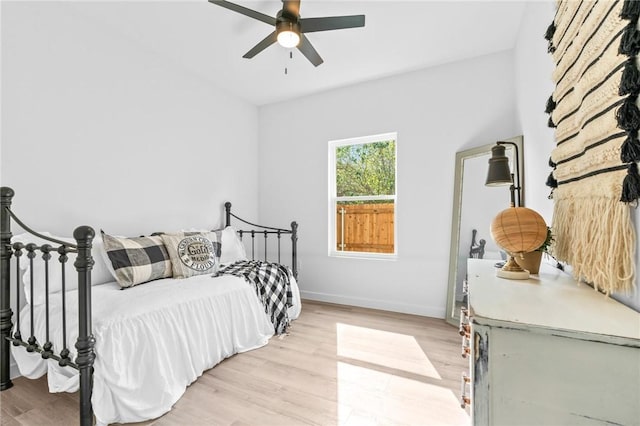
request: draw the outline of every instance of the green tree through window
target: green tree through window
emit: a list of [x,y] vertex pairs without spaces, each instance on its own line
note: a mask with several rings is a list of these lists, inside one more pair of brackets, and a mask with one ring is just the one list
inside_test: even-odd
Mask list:
[[336,181],[337,197],[348,196],[395,195],[395,141],[384,141],[372,143],[340,146],[336,148]]

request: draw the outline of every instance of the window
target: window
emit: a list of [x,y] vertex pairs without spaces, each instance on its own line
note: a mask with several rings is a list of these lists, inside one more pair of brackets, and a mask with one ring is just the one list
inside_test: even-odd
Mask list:
[[397,252],[396,233],[396,212],[397,208],[396,187],[396,133],[384,134],[329,142],[329,254],[335,256],[379,258],[394,258]]

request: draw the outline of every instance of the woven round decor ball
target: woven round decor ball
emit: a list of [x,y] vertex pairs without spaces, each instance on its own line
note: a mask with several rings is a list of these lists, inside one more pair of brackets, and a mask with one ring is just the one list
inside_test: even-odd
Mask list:
[[492,222],[490,230],[493,239],[498,245],[511,254],[531,252],[540,247],[546,239],[547,235],[547,226],[542,216],[535,211],[524,207],[511,207],[498,213]]

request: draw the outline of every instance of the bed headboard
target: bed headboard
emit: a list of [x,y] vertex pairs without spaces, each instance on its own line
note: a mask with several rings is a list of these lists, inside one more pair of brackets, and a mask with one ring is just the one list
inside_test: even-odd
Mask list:
[[297,248],[297,239],[298,241],[297,231],[298,225],[296,221],[292,221],[290,225],[291,229],[287,229],[255,224],[250,222],[238,216],[231,212],[231,202],[225,202],[225,226],[231,226],[231,219],[232,217],[243,223],[253,228],[249,229],[237,229],[241,239],[246,235],[251,237],[251,257],[255,260],[256,252],[256,236],[262,235],[264,239],[263,249],[264,259],[266,261],[268,257],[268,246],[266,242],[269,235],[277,235],[277,262],[281,264],[281,258],[280,254],[281,250],[281,235],[291,235],[292,247],[292,254],[291,267],[294,277],[298,279]]

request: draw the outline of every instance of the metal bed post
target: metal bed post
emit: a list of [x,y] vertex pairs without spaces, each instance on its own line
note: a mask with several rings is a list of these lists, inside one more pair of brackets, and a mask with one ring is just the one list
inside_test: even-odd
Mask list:
[[230,202],[226,202],[224,206],[225,206],[225,221],[225,227],[226,227],[230,226],[231,218],[231,204]]
[[298,238],[297,235],[297,231],[298,225],[296,221],[292,221],[291,225],[292,255],[292,270],[293,274],[296,279],[298,278],[297,252],[297,242]]
[[10,305],[10,260],[12,252],[10,245],[12,237],[10,223],[10,216],[7,210],[11,205],[14,192],[10,187],[1,187],[0,192],[0,289],[1,302],[0,309],[0,391],[11,388],[13,384],[10,378],[9,357],[9,352],[10,344],[8,340],[12,326],[12,318],[13,314]]
[[93,425],[93,413],[91,400],[93,381],[93,365],[95,358],[94,348],[95,339],[92,333],[91,306],[91,271],[94,263],[91,253],[93,239],[96,233],[90,226],[80,226],[74,230],[73,236],[77,243],[77,258],[74,265],[78,273],[79,332],[77,341],[75,345],[77,352],[76,364],[80,373],[80,423],[84,426]]

